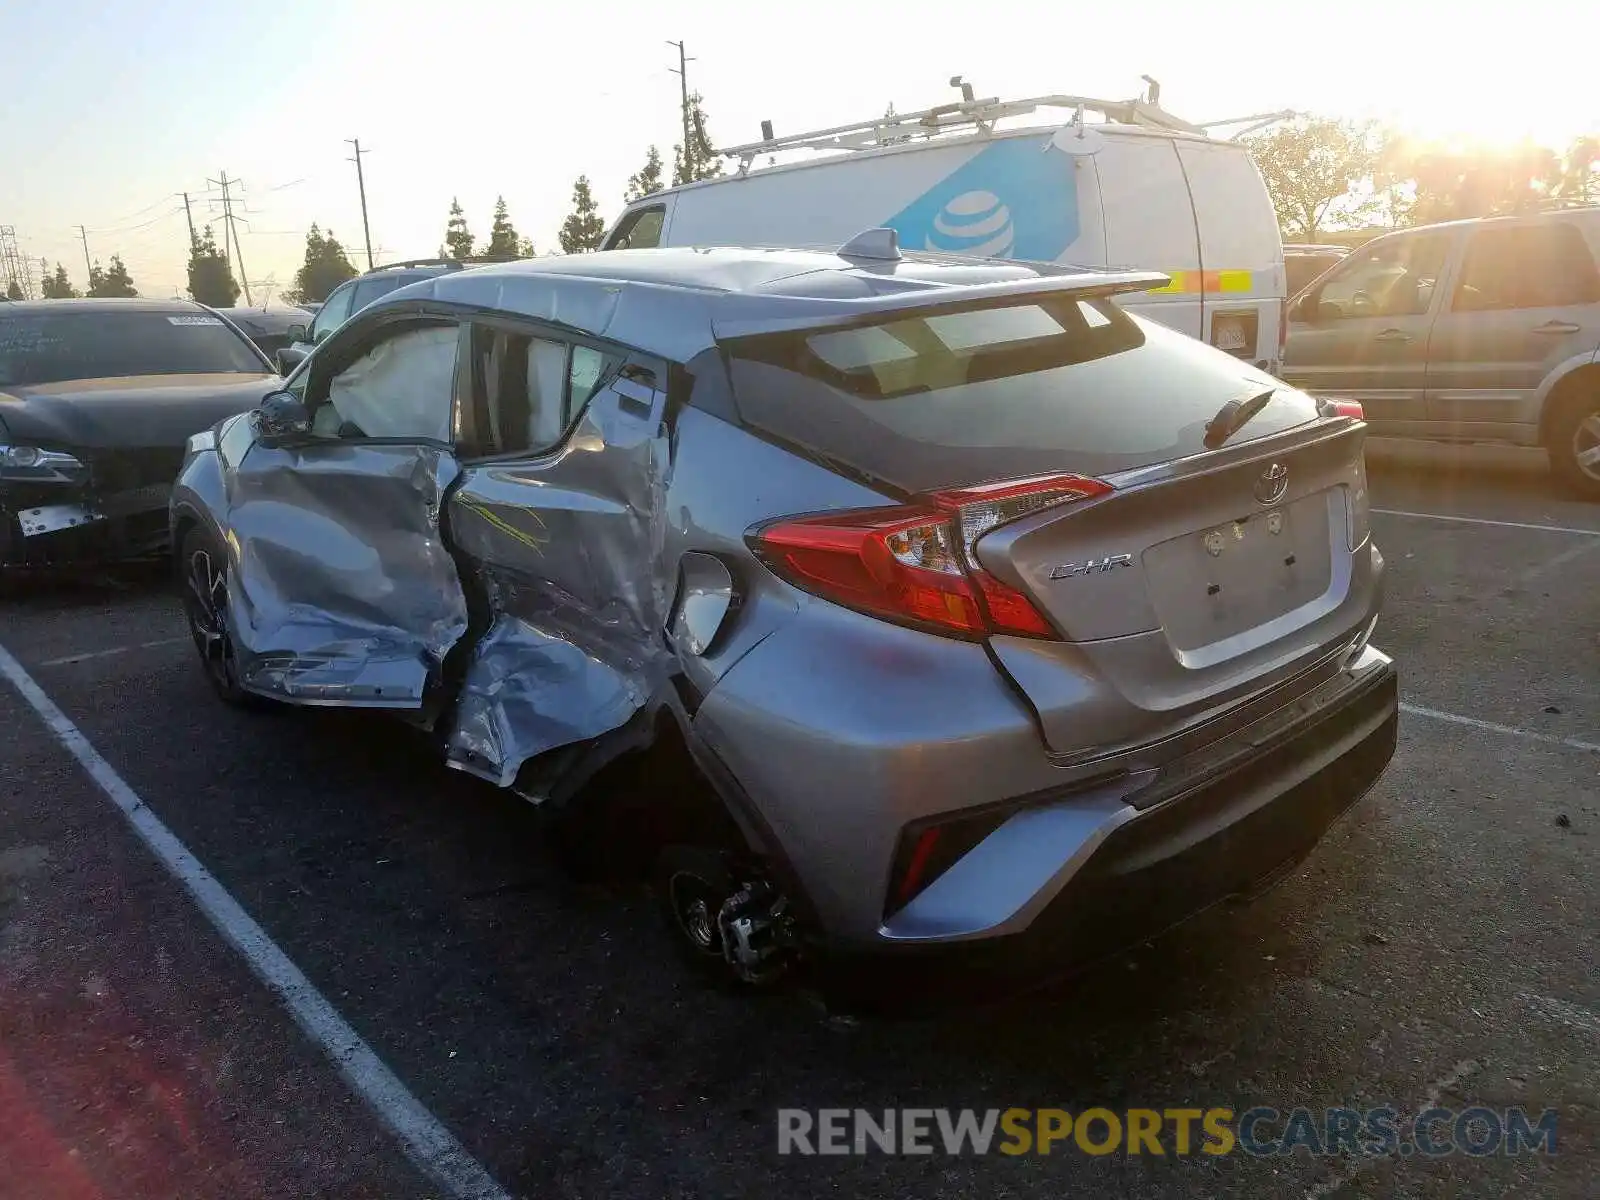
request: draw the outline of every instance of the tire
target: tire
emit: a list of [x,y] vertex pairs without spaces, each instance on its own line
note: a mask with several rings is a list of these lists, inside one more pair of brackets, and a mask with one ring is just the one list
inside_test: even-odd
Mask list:
[[[1552,472],[1559,487],[1570,496],[1600,503],[1600,387],[1590,387],[1566,395],[1558,401],[1549,425],[1548,450]],[[1594,455],[1592,461],[1585,462],[1583,455]]]
[[187,531],[181,541],[175,566],[190,634],[208,683],[223,702],[235,707],[252,709],[261,707],[267,702],[243,689],[239,681],[236,651],[227,619],[227,595],[228,581],[227,558],[217,543],[202,527],[196,526]]

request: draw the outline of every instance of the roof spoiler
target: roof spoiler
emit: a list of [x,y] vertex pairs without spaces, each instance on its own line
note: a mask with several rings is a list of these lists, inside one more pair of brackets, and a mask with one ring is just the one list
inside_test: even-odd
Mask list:
[[1074,270],[1021,279],[1011,279],[979,284],[915,286],[891,293],[847,298],[740,294],[727,316],[713,316],[713,334],[719,341],[739,337],[843,324],[879,315],[960,307],[1010,299],[1067,294],[1088,297],[1101,297],[1145,291],[1170,284],[1171,276],[1160,272],[1135,270],[1097,272]]

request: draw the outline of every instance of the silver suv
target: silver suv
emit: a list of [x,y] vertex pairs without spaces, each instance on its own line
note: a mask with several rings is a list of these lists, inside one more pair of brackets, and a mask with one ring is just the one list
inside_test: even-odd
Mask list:
[[261,407],[191,441],[170,513],[199,662],[222,700],[389,709],[431,730],[447,762],[586,824],[584,783],[610,759],[642,753],[628,820],[592,821],[590,844],[646,839],[675,936],[694,962],[745,984],[771,980],[792,955],[934,960],[940,947],[1022,970],[1136,939],[1228,894],[1250,891],[1300,858],[1381,773],[1396,744],[1396,671],[1368,642],[1381,596],[1382,560],[1370,537],[1362,450],[1366,428],[1351,405],[1316,401],[1223,352],[1122,312],[1111,299],[1166,277],[898,255],[890,243],[871,252],[657,249],[566,256],[444,274],[393,293],[350,319]]
[[1470,220],[1417,228],[1380,237],[1351,254],[1292,305],[1283,372],[1285,379],[1311,392],[1360,401],[1374,435],[1546,447],[1555,477],[1571,492],[1600,501],[1600,360],[1600,208],[1588,207],[1506,218]]

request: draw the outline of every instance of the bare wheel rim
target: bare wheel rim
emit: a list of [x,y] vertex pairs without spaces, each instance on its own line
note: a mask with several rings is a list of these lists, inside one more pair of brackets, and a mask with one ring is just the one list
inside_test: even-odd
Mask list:
[[1579,422],[1573,433],[1571,447],[1574,460],[1580,471],[1590,479],[1600,482],[1600,408],[1588,414],[1586,418]]
[[681,931],[695,949],[702,954],[721,957],[721,938],[717,926],[717,915],[722,901],[708,882],[686,872],[680,872],[672,876],[669,887],[672,911]]
[[225,571],[216,564],[208,550],[202,548],[191,552],[186,575],[185,602],[192,635],[206,671],[219,686],[231,691],[238,684],[233,647],[226,627],[227,583]]

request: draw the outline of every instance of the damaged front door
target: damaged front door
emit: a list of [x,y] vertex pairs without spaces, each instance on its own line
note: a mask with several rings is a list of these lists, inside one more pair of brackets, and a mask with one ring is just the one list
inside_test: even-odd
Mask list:
[[455,566],[439,532],[444,496],[460,472],[454,452],[459,322],[421,309],[394,309],[349,325],[316,354],[289,389],[298,392],[310,417],[310,433],[289,438],[266,436],[258,422],[253,443],[228,477],[227,518],[233,574],[228,603],[243,685],[253,692],[300,704],[417,709],[432,695],[447,653],[468,629],[467,606]]
[[669,451],[663,428],[666,366],[622,348],[516,322],[479,321],[470,336],[472,425],[481,436],[480,454],[468,463],[446,506],[448,534],[485,607],[448,736],[451,763],[507,787],[523,763],[545,751],[594,739],[624,725],[647,704],[665,679],[668,660],[662,638],[664,611],[671,599],[659,560],[664,526],[663,485]]

